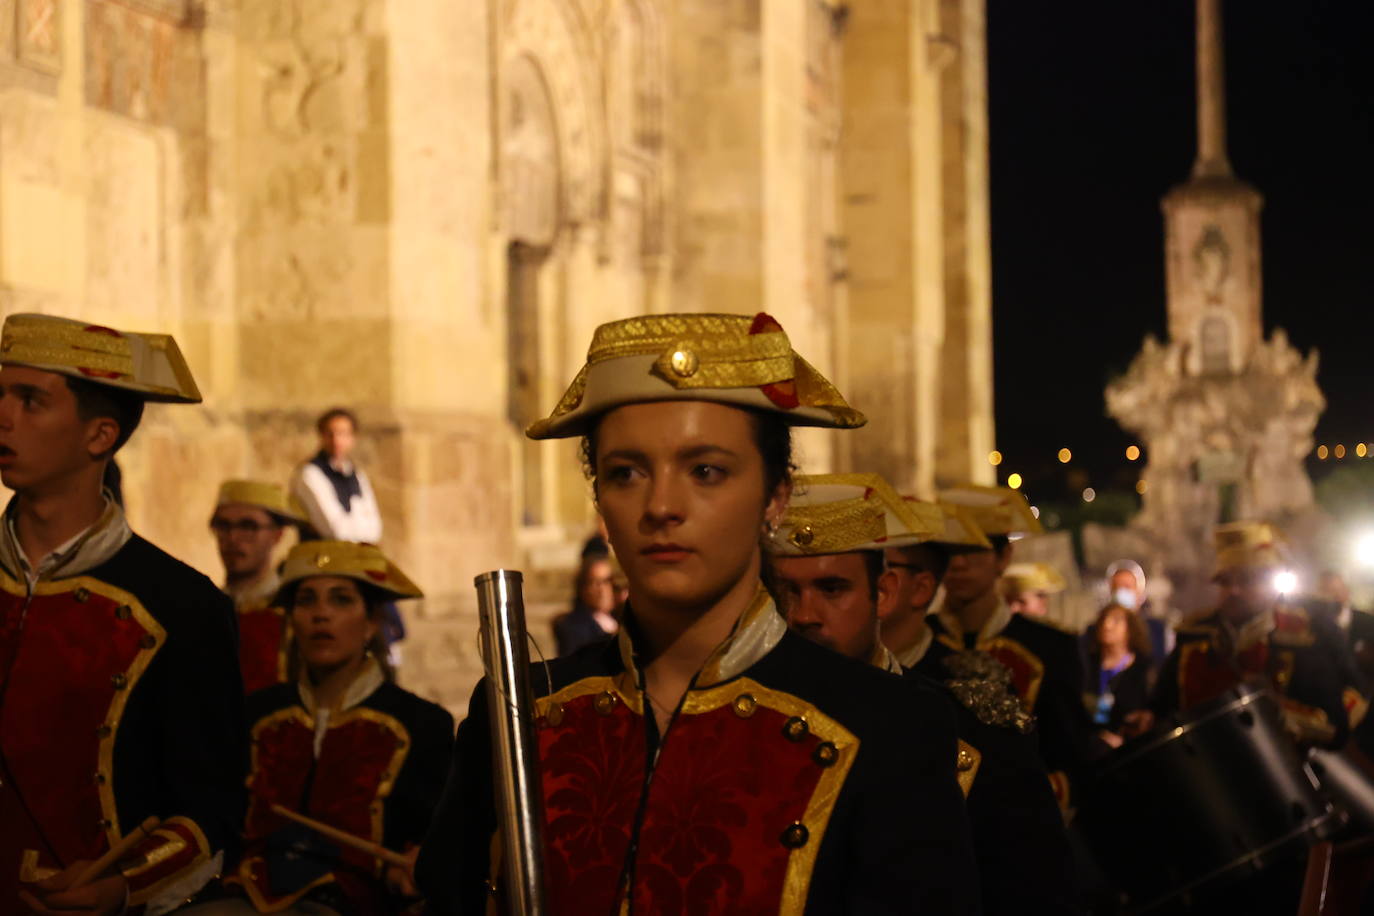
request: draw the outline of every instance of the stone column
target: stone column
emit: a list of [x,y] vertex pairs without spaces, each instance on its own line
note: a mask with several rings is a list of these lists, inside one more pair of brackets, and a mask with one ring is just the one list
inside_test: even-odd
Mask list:
[[1221,0],[1196,0],[1196,58],[1198,150],[1192,173],[1194,178],[1228,176],[1232,174],[1226,147],[1224,67],[1222,44],[1222,25]]

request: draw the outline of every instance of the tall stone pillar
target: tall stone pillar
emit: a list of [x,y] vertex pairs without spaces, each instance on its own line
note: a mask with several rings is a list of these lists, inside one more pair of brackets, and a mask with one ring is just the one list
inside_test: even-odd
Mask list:
[[986,33],[984,0],[940,0],[940,42],[952,59],[943,67],[940,104],[943,191],[944,291],[944,332],[941,351],[940,425],[937,435],[936,483],[946,485],[966,481],[992,484],[996,474],[986,458],[994,447],[991,268],[989,204]]
[[912,0],[901,4],[869,0],[850,4],[844,39],[844,126],[841,139],[840,178],[847,269],[844,374],[854,401],[870,415],[870,426],[840,440],[846,466],[881,472],[907,491],[933,496],[937,482],[988,478],[987,451],[992,447],[990,302],[988,258],[984,29],[981,0]]

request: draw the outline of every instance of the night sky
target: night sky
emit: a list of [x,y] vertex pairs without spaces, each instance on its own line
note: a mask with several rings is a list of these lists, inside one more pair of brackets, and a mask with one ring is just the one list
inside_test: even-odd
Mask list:
[[[1002,478],[1014,469],[1025,475],[1032,500],[1058,500],[1086,485],[1129,490],[1141,469],[1123,457],[1131,439],[1106,415],[1102,392],[1106,382],[1126,369],[1147,333],[1164,336],[1165,304],[1161,195],[1188,176],[1195,150],[1193,4],[1184,0],[988,0],[990,146],[996,414]],[[1229,152],[1235,173],[1261,191],[1265,330],[1284,327],[1299,350],[1320,350],[1319,379],[1329,405],[1317,428],[1317,443],[1374,441],[1374,374],[1367,363],[1374,323],[1374,5],[1360,0],[1232,0],[1224,5]],[[1054,455],[1064,445],[1075,453],[1071,465],[1061,466]],[[1309,462],[1318,475],[1333,463]]]

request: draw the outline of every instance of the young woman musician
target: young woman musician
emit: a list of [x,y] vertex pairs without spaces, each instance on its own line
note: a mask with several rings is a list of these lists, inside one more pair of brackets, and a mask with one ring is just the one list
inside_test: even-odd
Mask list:
[[[425,832],[451,756],[454,722],[449,712],[392,684],[380,631],[385,602],[422,596],[420,590],[374,546],[336,541],[309,541],[293,547],[285,563],[279,601],[288,610],[300,667],[299,681],[269,687],[247,698],[253,761],[247,783],[250,794],[242,861],[224,880],[225,899],[190,910],[200,916],[262,913],[361,916],[401,913],[416,902],[411,862]],[[328,828],[372,844],[371,851],[329,835]],[[291,814],[323,824],[325,833],[303,824]]]
[[[597,506],[629,582],[629,599],[617,641],[554,662],[532,673],[545,815],[545,888],[554,913],[972,913],[978,905],[968,828],[955,775],[956,747],[952,714],[935,698],[927,706],[894,676],[819,648],[790,633],[765,587],[761,545],[785,510],[791,481],[791,426],[852,428],[865,422],[830,383],[793,351],[781,327],[768,315],[649,315],[603,325],[593,337],[586,364],[550,417],[534,424],[527,434],[536,439],[580,436]],[[482,684],[460,729],[448,785],[421,854],[417,876],[431,908],[440,913],[481,913],[505,879],[491,855],[496,821],[486,695]]]

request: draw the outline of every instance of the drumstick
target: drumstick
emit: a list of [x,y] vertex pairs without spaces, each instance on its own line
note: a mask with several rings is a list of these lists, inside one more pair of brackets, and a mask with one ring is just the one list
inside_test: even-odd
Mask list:
[[97,878],[117,862],[128,855],[141,841],[159,825],[160,821],[156,816],[151,816],[117,842],[103,855],[84,869],[68,889],[75,889],[85,886]]
[[413,865],[409,858],[377,844],[295,812],[274,802],[270,807],[274,813],[303,825],[335,841],[372,856],[388,864],[405,869],[410,869]]

